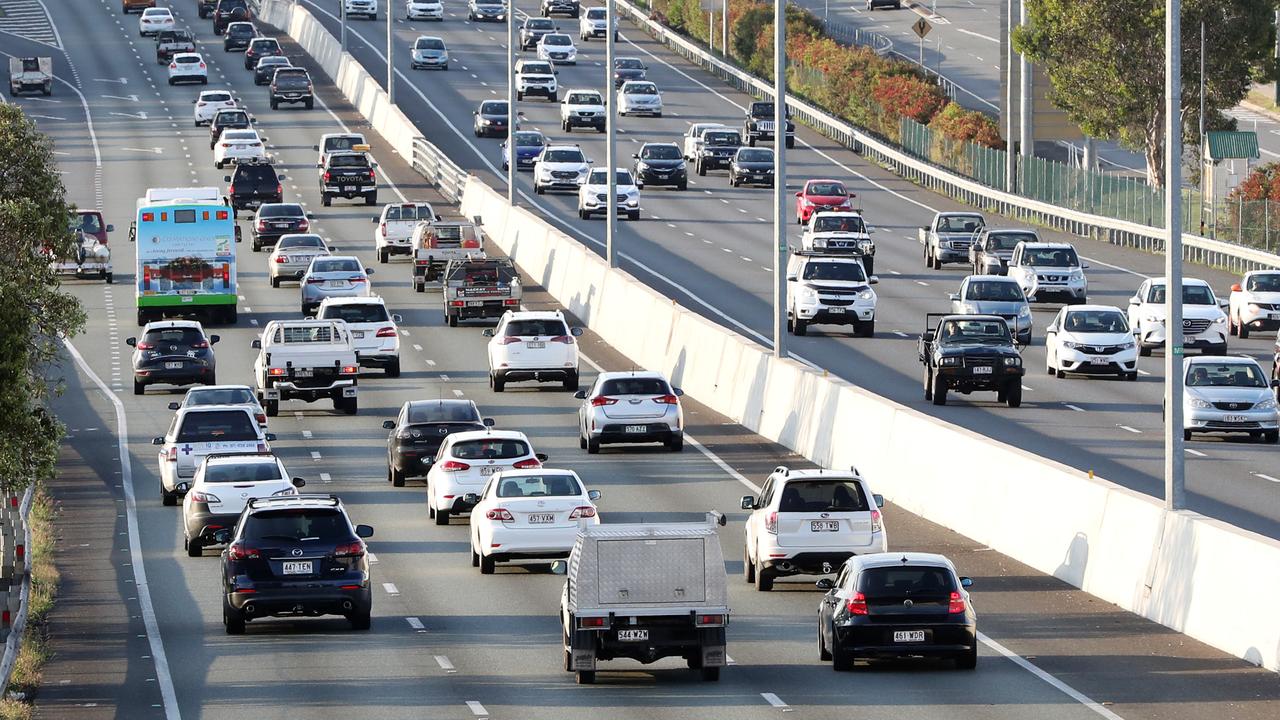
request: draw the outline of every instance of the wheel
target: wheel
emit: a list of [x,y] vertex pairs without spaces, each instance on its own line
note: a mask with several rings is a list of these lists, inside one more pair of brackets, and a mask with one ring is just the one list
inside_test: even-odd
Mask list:
[[227,599],[224,598],[223,609],[223,619],[225,632],[229,635],[240,635],[245,633],[245,619],[242,612],[232,607]]
[[948,388],[945,378],[940,375],[932,376],[932,401],[934,405],[945,405],[948,392]]
[[683,191],[687,190],[687,181],[682,181],[678,186],[677,190]]
[[342,410],[345,415],[356,415],[358,411],[358,402],[357,398],[354,397],[350,398],[342,398]]
[[222,169],[224,165],[223,161],[215,161],[215,168],[218,169]]
[[1238,337],[1241,339],[1248,339],[1250,335],[1250,331],[1247,324],[1241,323],[1237,323],[1238,333]]
[[577,212],[578,216],[581,220],[585,220],[589,218],[584,210],[580,208]]
[[459,319],[458,316],[459,315],[446,313],[446,322],[449,327],[457,327]]
[[673,437],[666,442],[665,445],[668,449],[674,452],[678,452],[682,451],[684,445],[683,436],[679,435]]
[[365,631],[370,629],[371,625],[371,612],[368,608],[346,616],[349,622],[353,631]]
[[1263,435],[1263,442],[1270,444],[1277,444],[1280,440],[1280,430],[1276,430],[1272,431],[1266,431]]
[[472,567],[480,567],[480,555],[476,551],[473,543],[470,548],[470,552],[471,562]]
[[479,560],[479,566],[481,574],[488,575],[493,574],[495,569],[496,564],[492,557],[481,554]]
[[435,524],[439,526],[449,525],[450,511],[446,510],[435,510],[434,517]]
[[577,671],[575,678],[577,684],[594,684],[596,677],[596,671],[584,671]]
[[635,210],[637,211],[632,211],[628,212],[628,221],[638,221],[640,217],[640,210]]
[[1192,433],[1190,430],[1184,429],[1183,433],[1183,437],[1184,441],[1191,441],[1192,437]]
[[499,393],[504,391],[505,387],[505,378],[502,377],[495,374],[492,378],[491,385],[492,390]]
[[1136,381],[1138,377],[1138,373],[1136,371],[1130,372],[1125,374],[1125,381]]
[[371,206],[377,204],[377,195],[376,191],[365,194],[365,206]]
[[856,333],[858,337],[869,338],[874,336],[874,320],[868,321],[861,321],[857,323]]
[[787,137],[785,140],[785,147],[788,149],[794,148],[795,141],[795,137]]
[[744,547],[743,574],[744,581],[748,584],[754,584],[755,580],[755,567]]
[[305,101],[304,105],[305,109],[310,110],[314,108],[314,101],[311,97]]
[[104,275],[104,282],[109,285],[113,283],[113,272],[105,272]]
[[696,163],[696,171],[699,176],[706,176],[706,170],[702,162],[700,161]]
[[756,143],[756,137],[754,136],[750,136],[749,134],[748,139],[748,146],[753,147],[755,147]]
[[327,207],[332,205],[332,198],[330,194],[323,192],[322,191],[321,196],[322,205]]
[[145,394],[145,384],[135,379],[133,382],[133,391],[135,395],[141,395]]
[[271,98],[270,103],[270,107],[273,111],[278,109],[278,102],[275,98]]
[[798,318],[796,318],[793,323],[794,330],[794,334],[798,336],[805,336],[807,332],[808,321]]
[[976,668],[977,662],[977,644],[975,643],[970,649],[960,656],[956,657],[955,661],[955,665],[957,669],[971,670]]
[[825,638],[820,623],[817,634],[818,636],[819,660],[824,661],[832,661],[832,655],[826,645]]
[[392,466],[390,466],[389,471],[391,483],[395,487],[404,487],[406,478],[404,472],[396,469]]
[[184,547],[189,557],[202,557],[203,553],[203,544],[200,538],[196,538],[192,539],[184,539]]
[[718,666],[713,667],[702,667],[700,670],[702,680],[708,682],[715,682],[719,681],[721,668]]
[[161,490],[161,495],[162,505],[168,507],[176,506],[177,502],[177,496],[175,493],[171,493],[165,490],[162,485]]
[[587,449],[587,440],[585,435],[580,428],[579,437],[579,445],[580,449]]
[[832,651],[832,666],[834,671],[839,672],[843,672],[852,671],[854,664],[854,658],[850,655],[834,650]]
[[1009,383],[1005,393],[1005,401],[1010,408],[1016,408],[1020,406],[1022,398],[1022,386],[1020,380],[1015,379]]
[[579,381],[579,376],[577,371],[575,371],[566,375],[562,382],[562,389],[568,391],[575,391],[578,389]]
[[262,246],[255,237],[252,243],[252,252],[260,252]]
[[278,416],[279,410],[279,400],[268,400],[263,403],[265,414],[269,417],[273,417]]
[[933,394],[933,379],[930,369],[926,368],[924,380],[924,399],[928,401],[932,400]]
[[756,590],[760,592],[766,592],[773,590],[773,583],[774,579],[773,572],[757,564],[754,570]]
[[1054,376],[1058,379],[1062,379],[1066,377],[1066,373],[1060,367],[1054,371]]
[[1150,357],[1152,353],[1152,348],[1139,344],[1139,355],[1142,357]]
[[281,279],[278,277],[271,277],[270,280],[271,287],[276,288],[280,288]]
[[535,194],[539,195],[543,195],[545,191],[543,187],[539,184],[535,183],[534,188]]
[[401,373],[401,369],[400,360],[397,358],[389,363],[385,369],[386,376],[392,378],[398,378]]
[[588,438],[587,443],[587,450],[588,454],[598,454],[600,450],[601,444],[599,438]]

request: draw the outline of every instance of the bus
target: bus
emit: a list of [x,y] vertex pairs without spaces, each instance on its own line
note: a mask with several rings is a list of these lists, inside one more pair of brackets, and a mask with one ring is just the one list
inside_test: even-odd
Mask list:
[[135,290],[138,326],[168,316],[198,316],[211,323],[235,324],[237,317],[237,285],[235,243],[239,240],[233,210],[220,200],[179,198],[151,202],[139,201],[135,223],[135,239],[137,250]]

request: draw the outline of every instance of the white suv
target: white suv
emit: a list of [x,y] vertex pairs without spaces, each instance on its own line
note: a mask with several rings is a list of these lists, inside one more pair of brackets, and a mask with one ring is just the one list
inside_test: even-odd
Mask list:
[[[578,215],[580,219],[588,219],[594,214],[598,213],[608,215],[608,176],[605,168],[592,168],[587,179],[579,188],[578,207]],[[619,215],[625,214],[629,220],[638,220],[640,216],[640,192],[629,170],[617,167],[615,183],[617,211]]]
[[533,170],[534,174],[534,189],[536,194],[543,194],[549,190],[566,190],[577,191],[586,180],[590,167],[590,161],[577,145],[547,145],[534,160]]
[[558,101],[558,87],[556,79],[557,72],[548,61],[519,59],[515,64],[516,84],[516,101],[521,101],[532,95],[538,95],[546,98],[549,102],[554,103]]
[[743,496],[741,504],[742,509],[752,511],[745,525],[744,577],[761,591],[771,591],[775,577],[799,574],[832,574],[851,556],[887,551],[887,538],[882,515],[883,498],[871,492],[869,484],[856,473],[824,470],[792,470],[779,465],[765,482],[759,497]]
[[592,454],[598,453],[602,444],[660,442],[673,452],[683,449],[683,414],[679,397],[683,395],[682,389],[670,385],[661,373],[648,371],[600,372],[591,391],[580,391],[574,396],[582,401],[579,410],[579,446]]
[[1071,304],[1083,304],[1087,300],[1088,283],[1083,271],[1089,266],[1082,264],[1073,246],[1067,243],[1021,242],[1016,246],[1005,273],[1017,282],[1030,302],[1046,302],[1052,295]]
[[522,432],[487,429],[454,433],[445,438],[430,465],[427,475],[427,491],[428,513],[437,525],[447,525],[451,515],[468,513],[476,504],[477,498],[467,498],[468,494],[479,494],[494,474],[510,470],[539,469],[547,459],[546,454],[534,453],[527,437]]
[[572,132],[575,127],[586,127],[595,129],[599,133],[606,133],[607,112],[604,105],[604,99],[599,91],[587,89],[571,89],[566,92],[566,96],[561,106],[561,129],[565,132]]
[[496,328],[483,330],[483,335],[491,338],[487,348],[490,386],[496,392],[502,392],[508,381],[535,380],[540,382],[560,380],[565,390],[577,391],[579,376],[579,362],[576,338],[582,334],[581,328],[569,328],[562,313],[558,311],[507,311],[500,320]]
[[345,321],[350,332],[359,362],[360,367],[379,367],[385,369],[387,377],[400,377],[400,345],[398,323],[402,321],[401,315],[388,313],[383,298],[375,296],[365,297],[334,297],[322,299],[315,318],[320,319]]
[[[1182,292],[1184,348],[1201,350],[1205,354],[1225,355],[1227,351],[1227,317],[1208,283],[1202,280],[1184,277]],[[1146,279],[1129,300],[1127,314],[1142,356],[1150,356],[1153,348],[1164,347],[1166,340],[1166,280],[1162,277]]]
[[[593,7],[588,9],[580,16],[579,31],[579,36],[582,41],[588,41],[594,37],[606,38],[608,30],[607,8],[603,7]],[[613,24],[614,40],[619,41],[616,17]]]

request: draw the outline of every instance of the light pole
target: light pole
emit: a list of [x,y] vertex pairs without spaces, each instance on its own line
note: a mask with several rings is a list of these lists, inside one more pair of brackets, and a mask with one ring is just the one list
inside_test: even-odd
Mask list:
[[344,53],[347,49],[347,17],[345,0],[340,1],[340,20],[341,24],[340,33],[340,48]]
[[774,280],[773,297],[774,321],[773,336],[775,357],[786,357],[788,353],[786,346],[787,331],[786,322],[787,289],[786,272],[787,255],[786,184],[786,144],[787,130],[785,64],[785,0],[774,0],[774,144],[775,154],[774,177],[774,237],[773,262]]
[[516,105],[515,49],[516,39],[514,5],[514,0],[508,0],[507,15],[507,75],[508,129],[507,148],[505,161],[507,165],[507,193],[509,206],[514,207],[516,203],[517,152],[515,140],[518,114]]
[[729,55],[727,49],[728,24],[727,20],[728,0],[722,0],[721,28],[722,40],[722,53],[727,59]]
[[1005,83],[1005,136],[1006,140],[1005,171],[1006,176],[1005,191],[1011,193],[1015,192],[1016,157],[1014,152],[1015,118],[1014,99],[1014,59],[1015,53],[1012,39],[1014,23],[1014,12],[1015,0],[1006,0],[1006,23],[1007,35],[1005,45],[1004,65]]
[[[1020,154],[1024,157],[1030,157],[1034,155],[1034,141],[1032,135],[1032,114],[1033,110],[1032,83],[1030,64],[1025,54],[1020,54],[1019,68],[1020,92],[1021,97],[1020,112]],[[1027,0],[1020,0],[1020,25],[1027,26]]]
[[607,192],[606,237],[606,258],[610,268],[618,267],[616,247],[617,216],[616,143],[617,94],[614,90],[613,74],[614,68],[616,7],[614,0],[609,0],[607,4],[606,26],[605,99],[607,139],[606,143]]
[[394,86],[393,41],[393,13],[389,4],[386,15],[387,22],[386,29],[387,84],[386,85],[389,103],[394,105],[395,101]]
[[1185,507],[1185,466],[1183,428],[1183,346],[1181,208],[1182,142],[1182,126],[1180,114],[1181,81],[1180,13],[1182,0],[1166,0],[1165,39],[1165,226],[1168,233],[1165,262],[1166,288],[1166,342],[1164,362],[1165,380],[1165,419],[1164,452],[1165,506],[1166,510],[1179,510]]

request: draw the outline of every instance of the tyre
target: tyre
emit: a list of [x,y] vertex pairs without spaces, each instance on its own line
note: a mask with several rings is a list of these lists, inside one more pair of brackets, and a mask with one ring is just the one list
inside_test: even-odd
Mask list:
[[1140,357],[1150,357],[1152,353],[1152,348],[1139,344],[1139,353]]
[[448,525],[450,517],[450,511],[446,510],[435,510],[434,519],[435,524],[439,526]]
[[386,376],[392,378],[398,378],[401,373],[401,369],[400,360],[397,358],[389,363],[385,369]]
[[1015,379],[1009,383],[1005,393],[1005,401],[1008,407],[1012,408],[1016,408],[1020,406],[1022,398],[1022,385],[1019,379]]
[[479,558],[479,562],[480,574],[489,575],[493,574],[496,566],[496,564],[492,557],[482,554]]
[[273,417],[278,416],[279,410],[279,400],[268,400],[263,402],[264,412],[269,417]]
[[599,438],[587,438],[587,450],[588,454],[599,454],[601,445]]
[[854,664],[854,658],[850,655],[840,652],[837,650],[833,650],[832,655],[832,666],[834,671],[839,672],[843,672],[852,671]]
[[638,221],[640,218],[640,210],[628,212],[628,221]]
[[858,337],[869,338],[874,336],[874,330],[875,324],[873,319],[869,321],[861,321],[857,323],[856,333]]
[[168,507],[176,506],[177,502],[177,497],[176,493],[172,493],[165,490],[162,485],[161,490],[161,495],[162,505]]
[[1184,441],[1191,441],[1192,437],[1192,433],[1190,430],[1184,429],[1183,433],[1183,437]]
[[308,98],[305,102],[304,107],[308,110],[313,109],[314,105],[314,98]]
[[684,443],[682,435],[672,437],[664,444],[668,449],[674,452],[679,452],[683,450]]
[[242,612],[232,607],[227,599],[224,598],[223,609],[223,619],[225,632],[229,635],[242,635],[245,631],[245,619]]
[[1264,443],[1275,444],[1280,441],[1280,430],[1264,431],[1263,438]]
[[535,183],[534,188],[535,194],[539,195],[543,195],[545,192],[544,188],[540,184]]
[[497,375],[493,375],[491,381],[491,389],[495,392],[500,393],[505,390],[505,378]]
[[353,631],[366,631],[370,629],[371,625],[371,610],[367,608],[346,616],[349,622]]
[[375,192],[367,193],[364,198],[366,206],[371,206],[377,204],[377,195],[376,190]]
[[109,285],[113,283],[113,273],[107,271],[104,275],[104,282]]
[[748,147],[755,147],[756,143],[756,137],[749,135],[748,138]]
[[1248,339],[1250,335],[1250,331],[1247,325],[1243,323],[1237,323],[1238,335],[1239,339]]
[[358,411],[358,400],[354,397],[342,399],[342,412],[347,415],[356,415]]
[[1059,379],[1063,379],[1066,377],[1066,373],[1060,367],[1054,371],[1055,378]]
[[935,405],[945,405],[947,400],[948,388],[945,378],[940,375],[931,376],[932,383],[931,394],[932,403]]
[[584,671],[576,671],[575,679],[577,684],[594,684],[596,677],[596,671]]
[[971,670],[976,668],[977,662],[977,642],[965,653],[955,658],[955,665],[957,669]]
[[457,328],[459,319],[458,316],[459,315],[446,313],[446,317],[445,318],[448,326]]
[[700,669],[701,679],[707,682],[718,682],[720,678],[720,673],[721,669],[718,665],[714,667],[703,667]]
[[795,137],[787,137],[785,141],[785,147],[788,149],[794,148],[795,142]]
[[755,587],[757,591],[762,592],[772,591],[774,578],[772,571],[762,567],[758,563],[754,569],[755,581]]
[[683,191],[687,190],[687,181],[682,181],[678,186],[678,190]]
[[273,111],[278,109],[278,103],[276,99],[275,98],[271,98],[270,103],[270,107]]
[[279,277],[271,277],[270,280],[271,287],[275,288],[279,288],[281,280]]
[[403,471],[397,470],[392,465],[389,469],[390,479],[393,487],[404,487],[405,485],[406,477]]
[[746,550],[744,548],[743,573],[744,581],[748,584],[754,584],[755,580],[755,567]]
[[1136,381],[1138,377],[1138,373],[1136,371],[1130,372],[1125,374],[1125,381]]
[[794,334],[798,336],[805,336],[807,332],[808,321],[797,318],[793,321]]
[[579,376],[577,371],[575,371],[566,375],[562,382],[562,389],[568,391],[577,391],[579,384]]
[[825,638],[820,623],[817,634],[818,640],[819,657],[820,661],[832,661],[832,654],[826,646]]
[[696,171],[699,176],[706,176],[706,170],[702,162],[700,161],[696,163]]
[[321,199],[322,205],[326,207],[331,206],[332,198],[330,194],[323,192],[321,194]]
[[585,435],[580,429],[579,438],[579,445],[580,449],[587,449],[587,440]]
[[480,567],[480,557],[474,548],[474,545],[471,545],[470,551],[471,563],[472,567]]
[[184,539],[184,546],[187,552],[188,557],[202,557],[203,553],[203,544],[201,538]]
[[145,394],[145,384],[135,379],[133,382],[133,391],[135,395],[141,395]]

